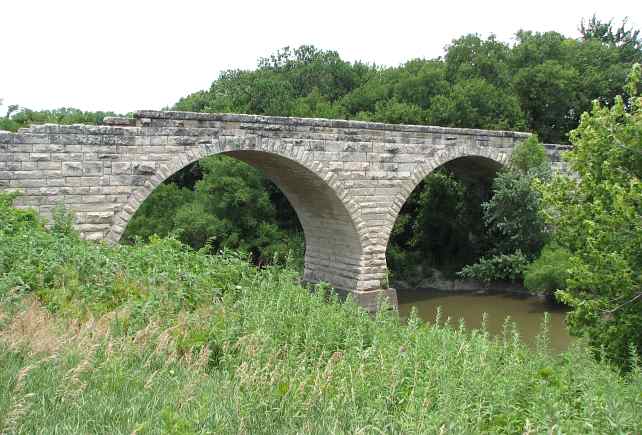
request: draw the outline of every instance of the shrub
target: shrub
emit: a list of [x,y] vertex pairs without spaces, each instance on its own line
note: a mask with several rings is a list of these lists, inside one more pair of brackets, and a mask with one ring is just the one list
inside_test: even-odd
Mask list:
[[501,254],[490,257],[482,257],[477,263],[464,267],[457,275],[467,279],[473,279],[489,283],[495,281],[516,281],[520,280],[525,269],[528,264],[528,259],[519,250],[511,254]]
[[543,249],[539,258],[535,261],[526,267],[524,274],[524,284],[527,289],[532,292],[545,294],[551,298],[556,290],[566,288],[566,282],[568,278],[568,270],[570,266],[570,252],[567,250],[554,245],[548,245]]
[[511,156],[511,167],[522,174],[526,174],[532,171],[536,171],[547,168],[549,166],[550,162],[545,149],[538,139],[537,135],[531,135],[526,141],[522,142],[516,146]]

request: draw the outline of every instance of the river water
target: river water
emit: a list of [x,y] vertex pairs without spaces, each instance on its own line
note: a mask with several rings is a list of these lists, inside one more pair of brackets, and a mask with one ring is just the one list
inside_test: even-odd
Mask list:
[[545,311],[549,313],[550,346],[553,351],[560,352],[567,349],[572,340],[565,325],[566,308],[546,302],[536,297],[522,294],[501,292],[489,292],[482,294],[471,292],[449,292],[427,289],[399,291],[398,298],[400,314],[404,318],[409,315],[412,306],[416,306],[420,318],[425,321],[434,323],[437,312],[437,308],[441,306],[441,320],[451,317],[451,324],[458,325],[460,318],[464,320],[467,329],[477,329],[481,327],[483,313],[487,313],[486,327],[490,334],[498,335],[502,333],[504,321],[509,315],[511,320],[515,322],[520,335],[525,343],[530,346],[534,346],[536,337],[540,333]]

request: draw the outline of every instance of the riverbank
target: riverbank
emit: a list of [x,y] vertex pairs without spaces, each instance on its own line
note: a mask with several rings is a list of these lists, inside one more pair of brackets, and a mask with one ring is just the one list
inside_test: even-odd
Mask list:
[[81,241],[64,225],[53,226],[58,232],[46,231],[30,214],[0,208],[0,432],[123,433],[433,433],[489,433],[542,432],[587,433],[640,432],[642,376],[638,367],[625,376],[605,363],[595,360],[580,342],[559,356],[550,352],[547,336],[543,334],[535,349],[529,349],[513,331],[494,339],[483,329],[470,332],[455,325],[427,325],[414,316],[403,324],[396,313],[387,309],[371,316],[349,300],[345,304],[319,290],[313,294],[297,284],[297,274],[286,267],[255,268],[234,252],[214,257],[192,250],[172,239],[157,239],[146,245],[110,246]]
[[494,290],[498,291],[520,293],[527,293],[534,296],[539,296],[536,294],[530,293],[520,282],[514,282],[504,281],[488,283],[480,281],[468,279],[461,279],[449,276],[436,269],[429,269],[424,276],[414,276],[408,279],[401,277],[392,280],[392,286],[400,290],[405,291],[419,289],[432,289],[447,292],[469,292]]

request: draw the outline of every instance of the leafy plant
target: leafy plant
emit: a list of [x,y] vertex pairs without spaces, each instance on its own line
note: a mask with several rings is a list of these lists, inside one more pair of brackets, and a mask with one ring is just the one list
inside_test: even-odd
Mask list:
[[194,188],[182,187],[172,182],[162,184],[146,199],[130,222],[124,236],[126,240],[132,241],[137,237],[147,239],[154,234],[164,236],[174,233],[184,242],[196,249],[206,246],[214,252],[224,249],[239,250],[251,254],[256,264],[265,264],[275,260],[283,262],[289,257],[297,264],[302,264],[304,244],[299,222],[287,199],[256,169],[238,160],[224,156],[212,156],[198,162],[198,176],[194,177],[180,175],[173,178],[187,184],[193,184]]
[[482,204],[484,226],[486,231],[489,255],[483,257],[476,263],[464,267],[459,274],[461,277],[489,282],[494,279],[516,281],[521,280],[526,265],[537,257],[549,237],[549,232],[540,213],[541,194],[534,188],[534,183],[541,178],[546,178],[550,175],[549,161],[543,146],[534,136],[515,147],[510,168],[501,172],[493,181],[491,199]]
[[642,210],[642,99],[637,94],[640,78],[640,66],[636,65],[631,71],[626,90],[632,98],[628,106],[622,97],[617,97],[611,107],[595,102],[590,113],[583,114],[578,128],[571,133],[574,149],[567,154],[568,162],[578,177],[559,176],[540,186],[546,206],[544,210],[550,225],[555,227],[555,243],[570,253],[567,283],[557,294],[558,298],[574,308],[569,317],[571,331],[579,335],[588,334],[598,353],[603,352],[609,359],[627,367],[632,348],[639,356],[642,352],[642,336],[639,329],[642,324]]
[[479,261],[474,264],[466,266],[457,274],[460,276],[467,279],[473,279],[482,281],[488,284],[497,281],[516,281],[520,280],[528,264],[528,258],[519,250],[512,254],[501,254],[488,257],[482,257]]
[[565,249],[552,245],[547,245],[536,260],[527,266],[524,272],[524,285],[530,292],[544,294],[552,298],[556,290],[562,289],[566,288],[568,277],[568,270],[570,267],[570,261],[571,253]]

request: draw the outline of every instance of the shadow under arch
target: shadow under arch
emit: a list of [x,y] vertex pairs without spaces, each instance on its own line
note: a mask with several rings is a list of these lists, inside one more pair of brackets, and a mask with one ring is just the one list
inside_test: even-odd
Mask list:
[[495,172],[507,165],[510,161],[511,149],[501,150],[494,148],[475,146],[462,146],[449,148],[438,153],[432,158],[423,163],[417,165],[408,179],[403,182],[393,200],[389,211],[384,220],[385,233],[383,238],[384,246],[388,246],[390,236],[394,225],[404,205],[420,183],[429,175],[438,169],[454,161],[465,161],[467,165],[455,165],[459,175],[466,174],[466,167],[476,166],[485,172],[491,171]]
[[[410,226],[419,212],[419,205],[414,201],[408,201],[419,189],[420,184],[437,170],[444,169],[455,177],[465,187],[464,200],[466,204],[465,220],[458,224],[443,218],[438,211],[434,221],[427,217],[435,224],[428,224],[427,234],[435,234],[436,240],[431,235],[427,240],[433,240],[427,245],[432,247],[430,252],[421,252],[419,256],[428,262],[422,264],[449,273],[466,264],[471,258],[475,258],[485,249],[483,243],[479,244],[483,231],[481,203],[490,199],[492,188],[492,181],[500,170],[507,164],[510,158],[510,149],[506,153],[479,147],[473,149],[461,147],[440,152],[431,159],[417,166],[410,179],[405,182],[395,198],[386,228],[385,240],[386,254],[386,266],[393,276],[399,278],[400,265],[406,264],[413,265],[413,260],[420,252],[408,245],[410,234],[414,234],[414,230],[408,233]],[[392,239],[393,228],[402,213],[406,214],[410,213],[410,223],[402,221],[402,226],[396,229],[396,238]],[[400,256],[388,257],[394,251],[398,255],[402,252],[414,252],[410,257]],[[415,278],[420,278],[426,271],[421,272],[422,268],[418,266]],[[416,269],[412,267],[403,273],[405,279],[405,273]],[[462,231],[469,235],[464,238]],[[420,207],[430,207],[429,203]],[[429,216],[435,212],[428,211]],[[396,249],[391,251],[393,245]]]
[[290,155],[284,150],[278,153],[272,150],[252,149],[243,149],[239,146],[233,147],[221,147],[208,144],[200,147],[198,151],[187,151],[159,168],[144,184],[133,191],[126,204],[116,216],[107,238],[108,242],[115,243],[120,240],[129,221],[149,194],[169,177],[191,163],[212,155],[226,155],[244,162],[258,169],[282,191],[295,211],[303,229],[305,241],[304,282],[326,282],[338,290],[351,291],[359,287],[365,233],[360,231],[358,207],[346,198],[342,188],[331,176],[326,175],[303,155]]

